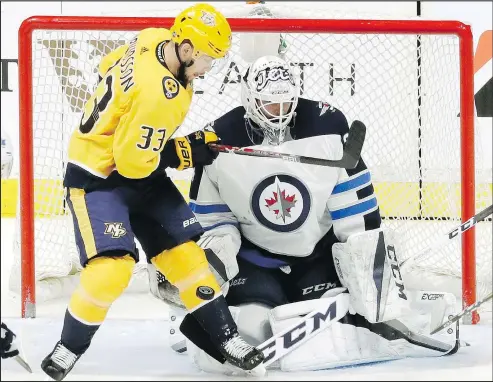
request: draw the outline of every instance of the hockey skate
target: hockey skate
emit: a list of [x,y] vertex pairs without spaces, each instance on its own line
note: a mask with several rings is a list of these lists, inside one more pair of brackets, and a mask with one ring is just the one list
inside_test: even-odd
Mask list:
[[241,369],[249,374],[256,376],[262,376],[266,374],[266,367],[263,365],[264,355],[261,351],[250,345],[238,334],[236,333],[228,340],[222,344],[219,350],[229,363]]
[[67,374],[71,371],[76,362],[80,357],[80,355],[75,354],[69,350],[59,341],[56,345],[53,351],[45,357],[41,364],[41,367],[44,372],[54,380],[60,381],[64,379]]

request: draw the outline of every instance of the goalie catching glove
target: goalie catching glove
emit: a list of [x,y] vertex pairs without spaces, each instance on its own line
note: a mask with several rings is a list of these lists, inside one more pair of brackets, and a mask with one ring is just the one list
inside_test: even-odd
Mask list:
[[184,137],[179,137],[172,139],[168,142],[161,155],[162,160],[166,163],[168,167],[174,168],[180,171],[192,168],[198,165],[204,166],[209,165],[215,160],[218,154],[209,147],[208,143],[215,143],[219,141],[218,137],[213,131],[207,130],[197,131]]

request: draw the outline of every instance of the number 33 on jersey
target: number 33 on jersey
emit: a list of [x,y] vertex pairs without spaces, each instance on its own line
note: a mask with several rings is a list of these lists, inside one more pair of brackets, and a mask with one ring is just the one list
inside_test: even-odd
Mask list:
[[95,176],[104,179],[115,169],[125,177],[135,179],[145,178],[158,168],[160,160],[160,153],[169,138],[182,123],[189,109],[193,92],[189,85],[185,90],[168,70],[164,63],[161,52],[163,47],[171,38],[170,32],[166,29],[149,28],[142,31],[127,45],[122,46],[110,53],[102,59],[99,69],[101,79],[94,93],[86,103],[80,124],[71,137],[68,154],[69,158],[65,187],[80,187],[80,182],[71,182],[70,172],[76,167],[79,175],[81,171],[91,177]]

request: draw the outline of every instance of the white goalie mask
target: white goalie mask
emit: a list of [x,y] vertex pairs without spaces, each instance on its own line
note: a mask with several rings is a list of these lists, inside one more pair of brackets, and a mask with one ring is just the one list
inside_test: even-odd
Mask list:
[[299,88],[298,83],[289,64],[281,58],[274,56],[265,56],[256,60],[247,70],[242,79],[242,102],[246,112],[245,117],[253,122],[262,130],[263,136],[267,139],[267,143],[273,145],[279,145],[285,140],[287,127],[293,118],[298,101]]

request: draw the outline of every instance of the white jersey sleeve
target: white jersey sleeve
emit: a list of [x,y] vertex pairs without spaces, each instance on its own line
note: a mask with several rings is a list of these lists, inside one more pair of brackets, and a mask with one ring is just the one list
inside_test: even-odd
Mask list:
[[241,243],[241,239],[238,221],[226,203],[222,199],[217,186],[217,178],[214,164],[201,169],[196,169],[194,177],[193,186],[190,196],[190,206],[205,231],[198,243],[203,249],[210,249],[214,252],[206,252],[208,260],[212,267],[217,271],[223,282],[232,279],[238,272],[238,266],[236,260],[236,256],[239,250]]
[[371,180],[370,172],[361,158],[360,161],[355,169],[351,170],[347,169],[340,169],[339,177],[334,187],[328,200],[327,205],[333,223],[334,233],[341,242],[346,242],[348,237],[353,234],[379,228],[381,223],[381,219],[377,200]]

